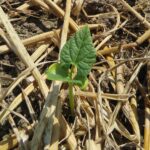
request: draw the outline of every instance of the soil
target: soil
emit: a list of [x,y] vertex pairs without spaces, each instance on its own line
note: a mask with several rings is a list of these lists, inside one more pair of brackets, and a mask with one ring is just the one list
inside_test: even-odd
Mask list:
[[[142,23],[117,0],[101,0],[103,1],[95,0],[85,0],[83,5],[86,12],[89,15],[108,13],[113,11],[112,6],[115,7],[121,16],[120,20],[120,24],[127,20],[124,26],[119,28],[115,31],[111,32],[112,38],[105,43],[100,49],[104,49],[105,46],[110,47],[117,46],[121,49],[119,53],[112,53],[108,55],[114,58],[116,64],[121,62],[119,59],[127,60],[131,58],[143,58],[144,56],[149,50],[150,45],[148,40],[136,47],[132,47],[127,50],[120,47],[124,44],[135,42],[137,38],[141,36],[147,29]],[[45,32],[52,31],[63,28],[63,19],[56,16],[56,14],[46,12],[42,9],[36,6],[33,6],[24,11],[18,11],[15,9],[29,1],[23,0],[5,0],[0,2],[1,6],[8,16],[14,28],[19,36],[22,40]],[[89,129],[91,134],[91,138],[97,143],[98,140],[95,133],[97,132],[96,125],[95,123],[91,123],[88,128],[86,114],[86,113],[90,114],[90,112],[85,111],[86,107],[91,107],[92,115],[94,114],[94,120],[96,120],[96,107],[91,97],[86,99],[88,104],[84,104],[85,98],[81,96],[76,102],[76,111],[75,116],[71,115],[68,103],[68,99],[65,96],[62,107],[62,113],[70,127],[72,128],[79,145],[81,149],[85,149],[86,141],[88,139]],[[0,97],[1,99],[12,83],[26,68],[25,64],[21,61],[17,55],[10,51],[0,55]],[[100,17],[88,17],[81,10],[78,16],[74,16],[73,10],[71,16],[78,25],[91,24],[100,24],[99,27],[91,31],[93,40],[99,43],[105,38],[107,37],[106,33],[116,26],[116,15],[111,14]],[[140,146],[143,147],[144,141],[145,108],[146,104],[144,102],[145,98],[136,82],[132,82],[129,93],[134,95],[136,98],[137,108],[136,108],[138,119],[138,123],[140,130]],[[107,143],[109,140],[104,139],[100,136],[101,140],[102,149],[115,149],[119,148],[123,150],[133,150],[138,147],[134,140],[133,141],[122,135],[116,129],[109,136],[111,142]],[[101,65],[96,65],[93,67],[100,67],[99,71],[95,69],[92,70],[92,76],[89,75],[89,79],[92,85],[92,89],[89,85],[90,92],[92,91],[98,92],[97,84],[99,79],[104,71],[105,70],[109,69],[109,64],[106,60],[106,56],[97,56],[97,63],[101,62]],[[12,117],[18,130],[27,128],[29,124],[33,123],[26,103],[24,100],[14,111],[20,114],[28,120],[28,123],[24,120],[12,113]],[[36,87],[28,96],[28,97],[35,112],[35,118],[39,119],[44,104],[42,95],[39,88]],[[150,23],[150,2],[147,0],[137,0],[135,1],[127,0],[127,3],[138,11]],[[4,102],[0,102],[7,107],[11,104],[16,97],[32,82],[29,78],[25,78],[21,83],[17,85],[11,93],[4,98]],[[145,61],[143,67],[141,67],[137,77],[145,93],[148,94],[148,88],[149,84],[147,78],[147,61]],[[0,141],[1,141],[10,135],[14,134],[14,131],[7,116],[0,126]],[[124,75],[124,85],[128,82],[133,72],[141,61],[132,60],[125,63]],[[133,126],[126,116],[122,109],[120,109],[117,118],[128,131],[130,134],[134,134]],[[101,83],[101,90],[105,93],[111,93],[116,94],[116,90],[113,88],[113,84],[108,75]],[[58,58],[59,48],[54,44],[55,47],[52,53],[44,58],[43,62],[50,61],[54,61]],[[39,43],[35,44],[37,45],[26,47],[31,56],[39,46]],[[37,67],[42,74],[51,63],[48,63]],[[116,101],[108,101],[113,112],[118,102]],[[59,149],[68,148],[66,140],[59,145]],[[65,0],[58,5],[65,11]],[[61,90],[67,91],[68,87],[68,84],[63,84]],[[0,45],[6,44],[2,37],[0,37]],[[51,84],[51,81],[46,81],[49,88]],[[29,141],[31,140],[34,132],[29,136]],[[110,114],[112,113],[106,105],[106,108]],[[101,135],[105,136],[104,131],[101,131]],[[5,31],[2,24],[0,27]],[[13,149],[18,148],[17,144]],[[129,102],[131,105],[131,96]],[[78,100],[81,104],[81,109]],[[76,118],[78,121],[75,123]],[[3,109],[1,106],[1,112]]]

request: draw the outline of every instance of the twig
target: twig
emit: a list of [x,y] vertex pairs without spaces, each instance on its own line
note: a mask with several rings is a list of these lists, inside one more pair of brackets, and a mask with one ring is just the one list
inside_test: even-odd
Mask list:
[[13,27],[9,21],[7,16],[3,11],[1,7],[0,8],[0,19],[3,24],[5,27],[7,31],[10,38],[9,43],[10,41],[9,45],[13,50],[20,58],[25,64],[28,67],[34,68],[32,72],[33,72],[33,75],[36,79],[38,83],[42,93],[44,97],[45,98],[46,98],[48,94],[48,90],[47,86],[43,80],[41,75],[37,68],[35,66],[31,58],[27,52],[26,49],[22,43],[20,39],[16,33]]
[[[50,40],[49,41],[49,44],[51,39],[51,42],[53,38],[56,33],[58,33],[59,35],[60,31],[58,28],[58,30],[52,31],[47,32],[39,34],[40,35],[36,35],[26,39],[22,40],[22,42],[25,46],[29,46],[32,45],[37,44],[37,43],[42,41],[46,43],[46,41]],[[10,51],[10,48],[6,45],[1,45],[0,48],[0,54],[2,54],[6,53]],[[90,29],[94,29],[99,27],[99,24],[88,24],[88,25]],[[79,27],[83,27],[81,26],[83,25],[79,26]]]
[[[40,123],[39,121],[38,125],[35,130],[35,133],[38,133],[38,137],[36,134],[34,134],[32,142],[32,149],[38,149],[41,139],[43,133],[48,120],[50,120],[51,126],[53,123],[53,117],[55,110],[57,101],[55,99],[54,102],[51,98],[55,97],[57,100],[57,96],[55,96],[55,92],[58,93],[58,85],[56,81],[56,83],[53,87],[52,85],[51,93],[53,88],[53,90],[54,90],[52,94],[48,94],[49,90],[43,78],[38,70],[35,65],[33,61],[27,52],[24,46],[16,33],[13,28],[2,9],[0,7],[0,18],[8,33],[11,40],[10,43],[11,43],[10,45],[16,54],[20,57],[27,67],[32,67],[34,68],[32,72],[39,85],[41,91],[46,101],[45,105],[41,114]],[[37,143],[38,140],[38,145]],[[35,143],[36,141],[36,145]]]
[[[7,136],[9,137],[5,137],[4,140],[0,141],[0,149],[5,150],[13,149],[13,148],[17,146],[18,142],[15,134],[11,134],[9,135]],[[28,128],[20,130],[19,129],[19,134],[26,132],[28,132],[28,135],[31,135],[32,129],[32,127],[35,125],[33,124],[30,125],[26,127]]]
[[138,18],[141,22],[142,23],[148,28],[150,28],[150,23],[144,18],[134,9],[126,2],[124,0],[120,0],[121,3],[133,14]]
[[[58,96],[59,90],[61,85],[60,82],[56,81],[55,83],[54,81],[51,87],[50,97],[54,98],[53,99],[53,101],[49,101],[44,105],[49,106],[53,106],[51,112],[48,108],[46,111],[46,109],[42,111],[40,121],[38,124],[38,125],[35,130],[35,133],[33,137],[31,145],[33,149],[34,150],[38,149],[38,146],[42,136],[42,134],[44,130],[45,125],[43,125],[43,122],[47,122],[48,124],[49,130],[50,131],[49,134],[48,138],[50,140],[46,142],[49,143],[51,140],[52,131],[51,128],[52,130],[52,125],[54,121],[54,118],[51,117],[49,120],[46,119],[51,116],[48,114],[53,113],[53,115],[54,115],[56,108]],[[52,7],[58,14],[58,12],[62,15],[60,16],[64,16],[64,12],[54,3],[51,1],[47,1],[48,5]],[[76,30],[79,29],[75,26],[73,21],[70,21],[71,25],[75,31]],[[39,141],[38,143],[37,145],[37,141]],[[48,117],[46,118],[44,117]]]
[[27,150],[26,147],[26,145],[24,144],[22,139],[17,128],[15,123],[12,117],[9,115],[8,119],[11,126],[17,138],[19,145],[19,149],[22,150]]
[[[145,106],[145,119],[144,134],[144,149],[146,150],[150,150],[150,142],[149,144],[150,138],[150,110],[149,105],[148,107],[146,103]],[[147,82],[148,90],[148,98],[150,101],[150,62],[148,62],[147,65],[147,78],[148,84]]]
[[[122,65],[118,67],[116,73],[116,81],[117,79],[116,83],[117,81],[116,85],[116,89],[118,94],[123,94],[124,92],[124,84],[123,69],[123,65]],[[108,124],[108,128],[107,131],[108,133],[111,127],[112,129],[111,125],[112,127],[115,121],[119,111],[122,105],[122,102],[118,102],[117,105],[114,110],[111,116],[110,115],[110,120]]]
[[33,108],[29,99],[29,98],[24,91],[23,87],[22,89],[20,85],[21,90],[25,100],[27,106],[30,114],[31,120],[32,118],[32,122],[34,125],[37,120],[34,109]]
[[[58,61],[60,60],[60,56],[61,50],[65,43],[66,43],[68,31],[69,22],[70,16],[71,4],[71,0],[67,0],[66,3],[66,12],[64,18],[64,22],[62,31],[61,40],[59,55]],[[52,140],[53,142],[54,140],[53,138],[55,138],[55,142],[56,143],[53,143],[52,147],[50,146],[49,148],[49,145],[51,144],[47,143],[46,144],[45,150],[46,149],[52,150],[55,149],[57,150],[58,148],[59,134],[59,130],[61,130],[57,127],[60,127],[55,125],[54,127],[50,126],[49,128],[46,128],[45,137],[47,137],[48,138],[50,133],[52,134],[55,131],[57,131],[57,138],[56,135],[53,137],[52,138],[50,141],[50,139],[45,139],[47,140],[45,141],[49,140],[51,143],[51,141]],[[58,122],[60,115],[61,111],[59,110],[57,110],[58,109],[61,109],[61,103],[56,103],[60,105],[59,106],[57,105],[58,108],[57,108],[56,107],[57,113],[58,112],[57,117],[56,119],[56,115],[54,115],[54,121]],[[59,82],[58,88],[61,87],[62,82]],[[55,93],[58,94],[60,93]],[[52,131],[53,128],[53,132]]]

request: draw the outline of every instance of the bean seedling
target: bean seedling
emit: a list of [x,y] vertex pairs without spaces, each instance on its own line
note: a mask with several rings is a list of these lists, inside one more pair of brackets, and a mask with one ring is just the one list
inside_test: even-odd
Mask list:
[[69,85],[69,98],[70,108],[73,113],[74,105],[74,100],[73,89],[73,85],[77,85],[81,88],[83,89],[87,84],[88,83],[87,76],[91,70],[93,64],[95,63],[96,59],[96,51],[94,48],[92,41],[91,35],[88,26],[85,26],[77,32],[76,31],[75,35],[70,38],[66,43],[62,49],[60,55],[60,61],[61,62],[52,64],[46,71],[48,81],[49,80],[58,80],[63,82],[67,82]]

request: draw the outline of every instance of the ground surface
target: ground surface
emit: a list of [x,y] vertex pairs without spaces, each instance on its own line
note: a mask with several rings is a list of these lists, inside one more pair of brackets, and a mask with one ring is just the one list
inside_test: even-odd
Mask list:
[[[150,57],[149,49],[150,35],[150,1],[148,0],[125,1],[121,0],[87,0],[83,1],[78,0],[71,3],[71,17],[78,26],[88,24],[90,28],[94,46],[97,52],[97,58],[91,72],[88,76],[89,81],[87,89],[83,91],[78,87],[74,87],[75,103],[74,115],[71,114],[68,102],[68,86],[65,82],[60,88],[58,100],[62,104],[56,104],[56,124],[52,122],[53,128],[49,134],[52,137],[50,143],[57,147],[53,148],[51,145],[50,149],[84,149],[93,150],[116,149],[130,150],[146,148],[144,150],[149,150],[148,140],[150,142],[150,119],[148,119],[150,114],[149,106],[150,106],[149,98],[150,82],[150,65],[149,61]],[[45,101],[41,91],[30,70],[26,76],[22,78],[27,67],[20,56],[15,54],[0,31],[0,96],[1,100],[0,105],[1,109],[0,120],[0,149],[34,149],[30,146],[33,141],[33,137],[37,134],[34,130],[38,125]],[[38,37],[31,42],[31,38],[24,44],[26,49],[32,58],[40,46],[43,52],[39,51],[34,61],[37,65],[39,71],[42,75],[48,66],[58,59],[59,52],[59,48],[61,41],[61,33],[57,32],[57,29],[63,29],[64,18],[58,13],[57,6],[65,12],[66,1],[56,0],[51,2],[58,5],[49,5],[46,0],[45,4],[48,8],[46,9],[35,0],[31,1],[21,0],[1,0],[0,6],[9,17],[9,19],[17,34],[22,41],[36,36],[41,35],[41,38]],[[38,147],[41,150],[47,142],[46,134],[43,132]],[[7,39],[11,41],[3,23],[0,19],[0,29],[4,32]],[[71,25],[69,27],[68,39],[75,31]],[[45,80],[46,85],[50,88],[53,82]],[[51,30],[52,34],[43,35]],[[47,125],[45,122],[45,133],[47,130]],[[45,50],[41,46],[46,46]],[[134,14],[133,10],[137,11]],[[20,80],[20,82],[15,81]]]

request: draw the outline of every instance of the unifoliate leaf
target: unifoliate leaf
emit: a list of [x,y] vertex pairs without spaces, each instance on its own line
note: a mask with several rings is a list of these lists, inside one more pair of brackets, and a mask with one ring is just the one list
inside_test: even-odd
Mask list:
[[59,63],[55,63],[53,64],[48,68],[46,72],[47,76],[47,79],[50,80],[56,80],[66,82],[70,82],[68,83],[72,82],[72,83],[81,85],[83,83],[79,80],[74,80],[70,79],[69,74],[69,70],[70,66],[68,65],[63,65]]
[[85,90],[87,88],[88,84],[89,83],[87,77],[86,79],[83,83],[81,87],[82,90]]
[[80,30],[72,37],[66,43],[61,51],[60,58],[60,62],[63,64],[71,64],[76,66],[77,68],[77,74],[75,78],[77,80],[78,80],[82,81],[82,85],[85,80],[85,79],[89,73],[93,64],[95,63],[96,57],[96,52],[93,45],[92,40],[88,26],[85,26]]
[[46,72],[47,76],[48,79],[51,80],[56,80],[65,81],[68,75],[68,68],[65,66],[61,66],[61,64],[55,63],[53,63],[47,70]]

